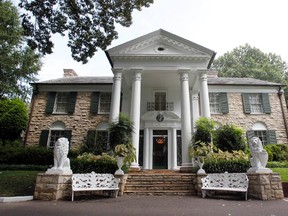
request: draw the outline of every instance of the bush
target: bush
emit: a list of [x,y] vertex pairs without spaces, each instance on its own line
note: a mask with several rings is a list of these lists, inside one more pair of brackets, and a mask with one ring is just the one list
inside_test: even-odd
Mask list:
[[284,144],[270,144],[263,147],[265,148],[265,149],[268,153],[269,157],[269,161],[288,161],[288,145]]
[[205,144],[211,143],[213,130],[215,125],[214,121],[208,118],[204,117],[200,117],[195,123],[195,133],[194,133],[192,138],[192,142],[195,143],[199,141],[200,142],[207,143]]
[[274,162],[268,162],[266,167],[271,168],[288,168],[288,162],[287,161],[285,162],[278,162],[272,161]]
[[245,173],[250,167],[250,162],[247,160],[242,160],[238,159],[240,160],[209,160],[205,161],[203,168],[207,173],[223,173],[227,171],[227,172],[232,173]]
[[115,158],[110,156],[106,154],[98,155],[97,156],[92,154],[93,153],[85,153],[81,155],[80,155],[75,159],[71,159],[71,168],[74,174],[75,173],[89,173],[93,171],[97,173],[110,173],[114,174],[117,169],[118,169],[117,164],[117,162]]
[[215,130],[213,139],[213,143],[215,146],[223,151],[227,151],[231,152],[234,150],[240,150],[245,151],[247,146],[246,142],[243,135],[245,131],[241,128],[234,125],[224,125]]
[[19,170],[36,171],[46,171],[48,168],[48,166],[34,165],[14,165],[0,164],[0,169],[1,171],[8,170]]
[[53,165],[53,150],[42,147],[34,146],[36,147],[16,147],[18,148],[12,147],[4,147],[0,148],[0,164],[19,165],[27,165],[31,164],[36,165],[40,165],[44,166]]

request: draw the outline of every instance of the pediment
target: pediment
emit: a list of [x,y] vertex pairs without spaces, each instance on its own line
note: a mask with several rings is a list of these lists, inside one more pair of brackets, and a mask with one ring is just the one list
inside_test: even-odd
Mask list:
[[175,35],[161,29],[143,36],[108,50],[107,52],[111,58],[115,57],[128,56],[185,56],[206,57],[210,58],[214,53],[214,51],[208,49],[197,44]]

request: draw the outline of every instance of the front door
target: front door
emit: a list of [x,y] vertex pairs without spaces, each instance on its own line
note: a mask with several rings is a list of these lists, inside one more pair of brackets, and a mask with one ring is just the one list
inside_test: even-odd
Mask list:
[[154,130],[153,133],[153,169],[167,169],[168,167],[168,131],[166,130]]

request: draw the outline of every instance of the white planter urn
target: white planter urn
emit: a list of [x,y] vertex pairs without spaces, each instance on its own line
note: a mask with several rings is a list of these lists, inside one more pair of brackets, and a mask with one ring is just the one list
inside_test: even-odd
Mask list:
[[117,162],[118,170],[116,170],[115,175],[124,175],[124,171],[121,169],[123,165],[124,157],[122,157],[118,156],[117,158]]
[[196,162],[199,167],[199,171],[198,169],[197,174],[206,174],[205,170],[203,169],[204,161],[204,157],[197,157],[197,161]]

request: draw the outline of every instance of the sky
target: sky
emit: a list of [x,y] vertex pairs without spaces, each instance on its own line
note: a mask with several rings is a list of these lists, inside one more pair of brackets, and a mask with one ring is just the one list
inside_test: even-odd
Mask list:
[[[181,0],[154,0],[154,3],[148,8],[144,8],[140,11],[133,11],[133,24],[128,28],[117,25],[118,39],[114,40],[108,49],[159,29],[163,29],[198,44],[214,51],[217,53],[216,58],[233,49],[247,43],[253,47],[260,49],[263,53],[274,53],[281,56],[282,60],[288,62],[288,11],[288,0]],[[54,53],[45,57],[42,61],[43,65],[41,70],[37,76],[40,81],[63,77],[63,69],[74,69],[79,76],[112,76],[111,67],[105,55],[104,51],[99,50],[87,64],[79,63],[72,59],[70,49],[66,46],[67,42],[66,37],[54,36],[52,41],[55,42]]]

